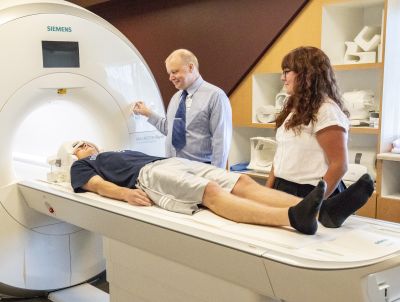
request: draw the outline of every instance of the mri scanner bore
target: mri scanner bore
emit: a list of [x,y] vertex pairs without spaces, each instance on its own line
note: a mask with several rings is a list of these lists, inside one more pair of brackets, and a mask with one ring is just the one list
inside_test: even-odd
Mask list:
[[101,273],[105,268],[105,261],[102,252],[102,240],[100,236],[75,226],[41,214],[29,208],[17,188],[17,182],[22,179],[45,179],[50,169],[47,163],[48,156],[56,153],[60,142],[73,139],[82,134],[89,139],[97,141],[110,148],[124,148],[144,151],[152,154],[165,148],[163,138],[154,128],[141,119],[133,119],[128,116],[131,99],[146,99],[158,114],[164,114],[164,109],[158,88],[149,69],[139,53],[127,39],[107,22],[92,13],[66,1],[52,0],[1,0],[0,5],[0,39],[2,43],[0,54],[0,135],[2,142],[0,153],[0,245],[7,248],[0,249],[0,297],[11,296],[31,296],[81,283]]

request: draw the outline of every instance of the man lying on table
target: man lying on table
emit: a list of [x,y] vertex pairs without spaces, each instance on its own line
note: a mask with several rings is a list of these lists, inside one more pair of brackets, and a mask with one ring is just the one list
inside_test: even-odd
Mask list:
[[95,145],[85,141],[80,141],[71,144],[71,153],[79,159],[71,166],[71,183],[75,192],[82,192],[89,191],[107,197],[127,202],[132,205],[149,206],[154,203],[160,207],[170,211],[188,214],[196,213],[200,204],[218,215],[236,222],[270,226],[290,226],[304,234],[315,234],[318,226],[316,219],[320,209],[322,202],[329,203],[328,212],[323,214],[339,225],[353,213],[364,205],[373,191],[373,182],[368,174],[363,175],[359,180],[345,191],[334,197],[323,201],[326,185],[322,179],[316,188],[303,199],[260,185],[246,175],[229,172],[211,165],[180,158],[164,158],[152,156],[136,151],[127,150],[112,152],[100,152]]

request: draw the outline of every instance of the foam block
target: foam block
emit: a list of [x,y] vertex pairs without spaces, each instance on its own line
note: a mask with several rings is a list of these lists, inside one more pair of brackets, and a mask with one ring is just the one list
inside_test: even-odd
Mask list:
[[381,34],[380,36],[381,28],[378,26],[364,26],[360,33],[355,37],[354,41],[365,51],[371,51],[376,49],[381,41]]

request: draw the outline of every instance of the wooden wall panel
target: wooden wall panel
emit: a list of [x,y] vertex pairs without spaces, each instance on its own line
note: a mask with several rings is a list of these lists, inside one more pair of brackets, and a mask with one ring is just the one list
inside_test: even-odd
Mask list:
[[396,199],[382,197],[378,197],[377,204],[377,214],[376,218],[389,221],[400,223],[400,200]]
[[373,193],[365,205],[355,213],[356,215],[373,218],[376,218],[377,214],[377,195],[375,191]]
[[147,62],[157,81],[166,105],[175,90],[168,80],[164,65],[165,58],[173,50],[179,48],[187,48],[191,50],[197,55],[200,62],[200,71],[206,80],[220,87],[230,94],[254,65],[308,1],[304,0],[174,0],[167,1],[155,0],[150,1],[134,0],[116,0],[92,6],[90,10],[106,19],[127,36],[139,50]]
[[284,55],[294,48],[305,45],[320,47],[321,43],[322,0],[313,0],[308,3],[296,18],[284,31],[271,47],[266,51],[264,55],[251,70],[246,76],[237,88],[233,92],[230,97],[233,111],[233,120],[234,126],[252,126],[252,76],[260,73],[277,72],[281,71],[280,65]]

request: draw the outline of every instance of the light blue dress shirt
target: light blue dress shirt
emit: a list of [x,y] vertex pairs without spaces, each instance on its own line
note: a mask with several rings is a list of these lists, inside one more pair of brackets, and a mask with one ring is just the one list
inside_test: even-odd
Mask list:
[[154,126],[162,133],[166,136],[166,153],[167,157],[180,157],[203,162],[209,162],[218,167],[225,168],[231,143],[232,135],[232,112],[229,99],[221,89],[205,81],[199,76],[193,84],[186,89],[188,93],[186,100],[187,111],[186,112],[186,145],[178,152],[172,145],[172,131],[174,118],[179,104],[179,99],[182,91],[176,92],[172,98],[169,104],[166,117],[161,117],[152,112],[147,121]]

